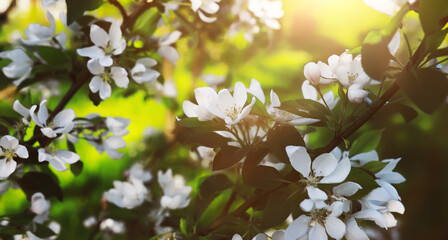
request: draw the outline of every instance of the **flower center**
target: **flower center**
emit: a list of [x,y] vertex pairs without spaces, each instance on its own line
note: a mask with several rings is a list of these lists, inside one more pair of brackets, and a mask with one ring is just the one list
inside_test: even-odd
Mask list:
[[10,161],[11,160],[18,155],[11,149],[7,149],[4,151],[4,155],[6,159],[6,161]]
[[108,71],[104,71],[104,72],[101,76],[104,82],[109,83],[112,81],[112,77],[110,73]]
[[315,226],[316,223],[321,223],[319,224],[324,225],[325,223],[325,219],[324,215],[326,214],[326,209],[317,209],[312,211],[311,210],[310,214],[311,219],[308,224],[309,224],[310,228],[311,227]]
[[113,52],[114,50],[109,44],[103,49],[106,55],[113,55]]
[[358,73],[353,73],[347,72],[348,78],[350,82],[352,82],[358,78]]
[[237,119],[240,112],[241,110],[239,106],[238,108],[235,104],[234,106],[228,107],[226,110],[226,115],[232,119],[232,120],[236,120]]

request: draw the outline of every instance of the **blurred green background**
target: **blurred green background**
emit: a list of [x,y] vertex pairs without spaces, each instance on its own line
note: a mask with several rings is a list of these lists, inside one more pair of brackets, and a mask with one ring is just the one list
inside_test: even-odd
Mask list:
[[[256,41],[247,44],[241,37],[215,41],[204,46],[210,61],[205,61],[204,73],[231,74],[234,81],[242,81],[248,86],[251,78],[255,78],[261,82],[266,94],[273,87],[283,100],[289,96],[300,95],[300,87],[304,78],[302,73],[303,65],[309,61],[326,61],[330,55],[342,53],[346,49],[352,49],[360,45],[367,32],[374,29],[382,29],[390,18],[366,6],[362,0],[283,0],[285,14],[282,20],[282,29],[272,34],[270,41]],[[377,116],[363,128],[386,128],[378,151],[381,159],[402,157],[397,169],[406,177],[407,182],[397,187],[407,210],[403,216],[398,216],[399,222],[398,231],[401,239],[447,239],[448,233],[448,193],[448,139],[448,107],[446,104],[432,116],[419,112],[419,116],[407,125],[398,113],[391,116]],[[105,116],[119,116],[131,119],[130,132],[125,138],[128,144],[124,158],[120,160],[111,160],[105,154],[99,155],[94,148],[81,141],[76,147],[84,163],[84,170],[80,176],[75,178],[70,171],[57,173],[64,189],[64,202],[52,201],[51,219],[59,222],[63,228],[59,239],[87,239],[89,232],[82,225],[84,218],[94,213],[92,210],[100,208],[102,192],[112,187],[112,180],[123,179],[123,171],[131,165],[132,161],[144,147],[142,136],[145,128],[150,127],[168,131],[172,128],[174,117],[159,100],[144,100],[143,93],[138,93],[128,98],[113,96],[95,107],[86,96],[88,90],[84,89],[78,93],[68,106],[80,116],[95,112]],[[48,24],[39,1],[19,0],[19,5],[9,16],[9,21],[1,26],[0,39],[2,44],[9,41],[20,33],[32,22]],[[201,81],[193,81],[192,70],[195,64],[195,49],[190,48],[186,39],[181,39],[177,45],[181,58],[171,74],[177,86],[179,103],[192,96],[193,84],[204,85]],[[0,214],[19,212],[29,207],[22,190],[11,190],[0,198]],[[420,40],[420,30],[416,14],[408,14],[405,27],[413,39]],[[117,10],[109,4],[105,4],[94,13],[99,17],[104,16],[118,16]],[[182,169],[182,164],[176,164],[176,155],[171,162],[161,166],[175,170]],[[199,177],[183,172],[190,184]],[[59,97],[55,97],[48,107],[54,107]],[[329,139],[320,138],[321,144],[325,144]],[[388,238],[393,239],[392,230]],[[62,29],[62,23],[57,26]]]

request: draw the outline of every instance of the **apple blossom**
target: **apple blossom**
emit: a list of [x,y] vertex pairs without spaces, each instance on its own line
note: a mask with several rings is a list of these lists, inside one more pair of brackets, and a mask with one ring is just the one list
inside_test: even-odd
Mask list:
[[248,5],[248,9],[257,17],[258,17],[261,22],[265,24],[268,28],[275,29],[275,30],[280,29],[280,24],[277,19],[281,18],[284,14],[284,13],[282,9],[282,3],[281,1],[259,0],[249,0]]
[[39,192],[40,193],[34,193],[31,198],[31,204],[32,204],[30,209],[33,213],[37,214],[36,215],[33,220],[35,222],[41,224],[47,220],[48,220],[49,213],[51,204],[49,200],[47,200],[43,194]]
[[144,183],[147,182],[151,181],[152,177],[152,175],[149,171],[145,171],[142,164],[140,163],[134,163],[128,171],[129,177],[132,178],[137,179]]
[[122,137],[127,135],[129,132],[130,131],[126,128],[129,126],[131,120],[126,118],[118,117],[107,117],[106,120],[106,126],[109,132],[114,136]]
[[339,161],[331,153],[324,153],[315,158],[313,162],[311,162],[311,158],[304,147],[300,146],[287,146],[286,151],[292,166],[297,172],[301,173],[307,183],[307,187],[306,187],[308,194],[312,200],[321,202],[327,199],[327,194],[318,188],[317,187],[318,184],[322,184],[339,183],[345,180],[349,173],[351,168],[349,158],[345,158]]
[[157,51],[158,54],[169,61],[174,65],[176,65],[177,60],[181,58],[179,54],[175,48],[170,45],[174,44],[180,37],[182,32],[176,30],[176,31],[173,32],[165,35],[160,38],[159,37],[158,43],[159,47]]
[[164,194],[160,201],[162,207],[169,209],[178,209],[187,207],[190,202],[189,196],[192,190],[191,186],[185,186],[185,182],[183,177],[179,175],[173,177],[171,168],[164,173],[159,170],[158,173],[158,181],[162,189]]
[[23,123],[25,123],[27,126],[30,122],[31,118],[29,109],[26,108],[17,100],[16,99],[13,105],[13,109],[23,117],[22,119]]
[[206,84],[215,89],[216,89],[216,87],[224,82],[226,78],[227,77],[223,75],[207,74],[203,74],[202,73],[201,78]]
[[114,186],[115,187],[109,190],[104,193],[104,198],[108,201],[113,203],[117,206],[123,208],[132,209],[141,205],[147,198],[148,192],[147,188],[143,184],[143,182],[138,179],[131,177],[128,182],[113,181]]
[[358,104],[362,103],[364,100],[368,95],[369,94],[368,91],[364,90],[362,85],[358,84],[354,84],[348,87],[347,96],[350,102]]
[[55,36],[55,28],[56,30],[55,20],[52,14],[48,11],[46,11],[46,15],[49,21],[50,25],[49,27],[40,25],[41,24],[33,23],[29,24],[28,28],[24,30],[26,38],[27,39],[21,38],[21,41],[26,45],[34,46],[38,45],[58,47],[65,48],[67,37],[64,31]]
[[219,9],[219,5],[217,4],[222,0],[190,0],[192,5],[191,7],[194,12],[197,12],[201,20],[207,23],[210,23],[216,21],[217,17],[209,17],[204,14],[205,13],[209,14],[213,14],[217,13]]
[[260,83],[255,79],[251,79],[250,85],[248,89],[247,87],[247,92],[255,96],[261,103],[265,104],[265,98],[263,90]]
[[183,108],[184,112],[187,117],[198,117],[198,121],[207,121],[213,119],[215,116],[208,109],[210,104],[217,101],[218,96],[215,90],[209,87],[199,87],[194,90],[197,105],[187,100],[183,102]]
[[68,169],[65,164],[72,164],[77,162],[80,158],[81,157],[77,154],[67,150],[57,150],[50,148],[52,147],[46,146],[48,147],[38,149],[38,160],[39,162],[48,161],[51,166],[56,170],[61,172],[64,171],[68,170]]
[[0,58],[10,59],[12,62],[10,63],[2,69],[4,75],[10,79],[14,79],[13,84],[17,86],[19,85],[26,79],[31,75],[32,69],[34,62],[22,49],[14,49],[14,50],[2,52],[0,54]]
[[308,62],[304,67],[304,72],[303,70],[306,79],[310,81],[313,85],[317,85],[320,83],[321,73],[320,67],[315,63],[313,62]]
[[123,88],[127,88],[129,83],[128,75],[127,71],[123,68],[114,66],[109,69],[104,68],[97,59],[92,59],[88,61],[87,66],[90,72],[94,75],[92,79],[89,84],[90,90],[94,93],[99,92],[100,98],[104,100],[111,96],[111,88],[110,84],[113,80],[118,87]]
[[126,229],[125,226],[124,222],[121,221],[117,221],[110,218],[106,218],[108,219],[103,220],[100,225],[100,230],[103,231],[109,231],[115,234],[119,234],[124,233]]
[[257,24],[257,20],[252,15],[252,14],[247,11],[243,10],[245,11],[240,11],[238,14],[238,22],[234,22],[229,28],[228,32],[229,36],[233,36],[237,34],[242,30],[243,30],[244,37],[249,43],[253,42],[253,35],[258,33],[260,32],[260,28]]
[[41,132],[48,138],[53,138],[57,137],[57,134],[61,134],[70,132],[73,129],[74,125],[73,121],[76,117],[74,111],[71,109],[65,109],[55,115],[54,119],[49,122],[49,115],[48,110],[46,106],[47,100],[43,100],[40,104],[39,109],[37,115],[34,113],[37,107],[38,106],[34,105],[30,108],[30,114],[31,118],[36,125],[40,127]]
[[150,68],[157,64],[157,61],[151,58],[142,58],[138,60],[137,59],[135,66],[132,68],[131,73],[132,78],[138,83],[140,84],[146,82],[151,82],[156,80],[160,75],[160,73]]
[[106,67],[112,66],[113,62],[112,56],[121,54],[125,50],[126,46],[126,40],[122,38],[122,34],[119,22],[115,21],[112,21],[108,33],[97,25],[92,24],[90,30],[90,38],[94,45],[86,48],[77,49],[77,53],[81,56],[91,58],[91,60],[98,60],[99,65]]
[[17,162],[13,159],[17,157],[24,159],[27,159],[29,156],[27,148],[24,146],[19,144],[19,142],[16,138],[12,136],[7,135],[0,138],[0,181],[7,178],[16,170]]

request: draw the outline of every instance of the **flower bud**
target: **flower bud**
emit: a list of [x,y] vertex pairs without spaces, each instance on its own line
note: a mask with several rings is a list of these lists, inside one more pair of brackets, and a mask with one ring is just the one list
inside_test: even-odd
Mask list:
[[306,64],[304,68],[304,75],[308,81],[309,80],[313,85],[318,85],[320,82],[321,72],[319,67],[316,63],[312,62],[310,62]]
[[368,96],[368,92],[365,90],[364,90],[362,85],[358,84],[353,84],[348,88],[347,95],[350,102],[359,104],[363,102],[366,97]]

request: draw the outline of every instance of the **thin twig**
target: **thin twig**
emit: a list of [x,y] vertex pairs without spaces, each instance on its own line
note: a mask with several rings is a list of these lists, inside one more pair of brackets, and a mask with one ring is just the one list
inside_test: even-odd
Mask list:
[[121,14],[123,19],[123,22],[126,22],[128,17],[127,13],[125,9],[122,4],[117,1],[119,0],[109,0],[109,3],[115,6],[116,7],[117,7]]

